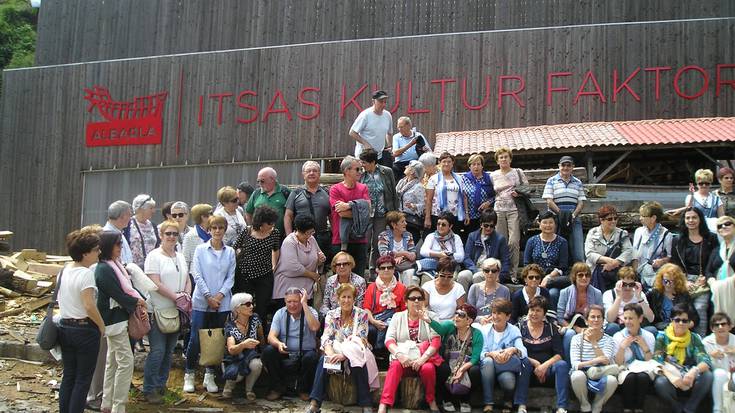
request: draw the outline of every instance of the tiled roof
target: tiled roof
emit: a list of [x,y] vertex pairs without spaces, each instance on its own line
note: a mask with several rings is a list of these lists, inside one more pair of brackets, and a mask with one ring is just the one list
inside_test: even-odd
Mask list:
[[520,128],[440,133],[436,135],[435,153],[447,151],[456,155],[463,155],[475,153],[490,153],[505,145],[515,151],[579,148],[588,148],[613,146],[662,145],[722,142],[735,142],[735,116],[726,118],[704,118],[607,122],[583,123],[556,125],[548,125]]

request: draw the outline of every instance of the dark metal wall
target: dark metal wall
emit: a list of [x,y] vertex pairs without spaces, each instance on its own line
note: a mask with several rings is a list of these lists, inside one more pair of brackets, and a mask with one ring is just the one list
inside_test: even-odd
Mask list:
[[175,1],[171,0],[44,0],[40,13],[38,46],[36,51],[37,65],[44,65],[132,57],[232,49],[324,41],[420,35],[425,34],[619,22],[665,20],[735,16],[735,2],[728,0],[605,0],[417,0],[405,1],[383,0],[199,0]]

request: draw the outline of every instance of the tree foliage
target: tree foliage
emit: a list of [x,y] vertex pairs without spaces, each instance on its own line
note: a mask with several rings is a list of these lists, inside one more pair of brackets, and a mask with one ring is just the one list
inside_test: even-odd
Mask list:
[[27,0],[0,0],[0,69],[32,66],[34,62],[34,57],[36,41],[37,20],[38,14],[37,9],[32,8]]

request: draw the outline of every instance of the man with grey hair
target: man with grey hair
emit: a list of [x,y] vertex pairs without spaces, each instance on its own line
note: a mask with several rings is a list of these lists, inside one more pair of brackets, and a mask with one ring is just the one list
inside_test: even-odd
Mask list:
[[[118,200],[109,205],[107,213],[107,221],[103,228],[103,231],[110,231],[122,233],[129,223],[132,215],[132,206],[127,202],[122,200]],[[122,240],[122,244],[121,261],[125,264],[133,262],[132,252],[127,240],[123,235]]]
[[246,214],[245,217],[248,224],[252,225],[252,219],[255,208],[262,205],[266,205],[274,209],[278,215],[278,219],[275,226],[280,230],[282,238],[285,234],[284,221],[286,202],[290,194],[290,190],[286,187],[278,183],[276,170],[271,167],[266,167],[261,169],[258,173],[256,182],[260,186],[253,192],[246,205],[245,210]]
[[287,200],[285,208],[284,223],[286,235],[290,234],[293,230],[293,225],[294,219],[300,214],[311,215],[315,222],[315,232],[314,236],[321,250],[327,257],[327,263],[331,262],[331,233],[329,229],[329,217],[331,210],[329,199],[329,194],[325,188],[320,185],[321,168],[319,163],[310,160],[305,162],[302,167],[302,174],[304,181],[304,185],[292,191]]
[[419,156],[427,152],[431,151],[428,141],[412,124],[411,119],[407,116],[402,116],[397,121],[398,132],[392,138],[392,146],[394,159],[393,170],[396,181],[400,180],[404,175],[405,167],[413,160],[418,160]]

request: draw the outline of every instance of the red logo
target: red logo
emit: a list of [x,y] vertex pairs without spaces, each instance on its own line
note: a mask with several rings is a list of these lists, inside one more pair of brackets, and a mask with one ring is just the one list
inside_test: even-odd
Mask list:
[[162,132],[163,128],[162,115],[168,91],[141,97],[135,97],[132,102],[122,102],[112,100],[108,89],[96,85],[92,89],[84,88],[85,94],[84,99],[90,103],[86,111],[91,112],[96,107],[104,122],[88,122],[86,128],[86,147],[107,146],[142,145],[160,145],[162,141]]

